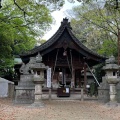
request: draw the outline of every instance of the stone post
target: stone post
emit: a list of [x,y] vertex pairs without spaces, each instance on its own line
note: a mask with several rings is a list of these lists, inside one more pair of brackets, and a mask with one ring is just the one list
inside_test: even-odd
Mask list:
[[82,86],[81,89],[81,101],[84,101],[84,90]]
[[106,74],[105,78],[107,82],[109,85],[109,89],[110,101],[106,104],[109,106],[114,106],[114,107],[118,105],[117,102],[117,97],[116,86],[118,83],[120,79],[117,73],[119,68],[119,67],[116,63],[115,65],[115,60],[114,56],[111,56],[110,58],[106,60],[106,66],[103,67],[104,71],[105,69]]
[[117,95],[116,86],[119,81],[119,79],[112,79],[108,78],[107,81],[109,85],[109,88],[110,100],[107,104],[107,105],[112,106],[117,106],[118,105],[117,100]]
[[51,88],[49,88],[49,100],[53,99],[51,97],[51,91],[52,93]]
[[42,62],[41,64],[42,58],[42,57],[39,53],[38,56],[36,60],[36,63],[32,66],[30,67],[33,69],[34,73],[34,80],[33,80],[35,84],[35,91],[34,96],[35,94],[35,99],[33,104],[30,106],[37,107],[44,107],[44,103],[42,101],[42,85],[45,81],[44,80],[44,71],[46,68],[46,67]]
[[117,92],[116,91],[116,84],[109,84],[110,86],[110,94],[109,92],[110,96],[110,102],[117,102],[116,97]]
[[40,84],[35,84],[35,102],[39,102],[42,98],[42,85]]
[[[44,82],[44,77],[40,75],[37,75],[37,71],[36,74],[34,76],[35,89],[34,96],[35,94],[35,99],[33,104],[30,106],[39,107],[44,107],[44,103],[42,101],[42,85]],[[42,73],[42,72],[41,71],[41,73]]]

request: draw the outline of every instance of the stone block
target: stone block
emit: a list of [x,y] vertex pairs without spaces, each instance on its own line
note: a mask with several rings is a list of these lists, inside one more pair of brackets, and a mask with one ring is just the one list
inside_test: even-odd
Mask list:
[[106,81],[105,77],[102,78],[102,83],[100,83],[100,87],[98,87],[98,101],[104,103],[110,102],[108,101],[110,100],[109,93],[109,86],[107,82]]
[[30,104],[34,102],[34,87],[25,88],[23,87],[16,87],[15,90],[16,90],[15,93],[15,98],[14,103],[19,103],[26,104]]
[[120,103],[120,88],[117,88],[117,102]]
[[106,103],[110,101],[109,93],[109,89],[98,89],[98,101],[104,103]]
[[23,87],[23,86],[26,87],[34,87],[33,79],[33,75],[21,75],[20,77],[20,81],[18,82],[18,86]]
[[9,98],[13,98],[14,96],[14,84],[9,83],[8,86],[8,96]]
[[34,96],[35,86],[33,82],[33,75],[21,75],[20,78],[20,82],[19,80],[18,86],[15,87],[15,96],[14,103],[21,103],[30,104],[34,102]]

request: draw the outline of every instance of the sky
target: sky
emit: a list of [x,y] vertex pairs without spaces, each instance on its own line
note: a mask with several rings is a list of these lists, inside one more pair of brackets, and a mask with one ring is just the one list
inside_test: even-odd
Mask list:
[[58,11],[54,11],[52,14],[52,15],[55,20],[55,24],[53,24],[51,30],[46,33],[43,37],[42,39],[48,40],[48,39],[52,37],[52,36],[58,29],[64,17],[65,18],[66,17],[65,12],[66,10],[71,9],[72,9],[72,7],[79,5],[80,5],[80,3],[76,1],[74,2],[76,3],[70,3],[66,0],[65,1],[65,3],[62,9]]

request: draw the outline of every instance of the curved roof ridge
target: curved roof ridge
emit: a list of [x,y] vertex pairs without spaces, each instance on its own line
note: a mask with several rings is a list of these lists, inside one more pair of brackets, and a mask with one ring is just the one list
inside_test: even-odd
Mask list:
[[61,25],[60,26],[54,35],[50,38],[44,43],[41,45],[36,47],[31,50],[26,52],[27,53],[20,54],[20,56],[22,56],[36,53],[36,51],[42,50],[53,44],[56,40],[57,42],[57,40],[59,37],[63,32],[66,27],[70,29],[72,29],[70,25],[70,21],[69,23],[67,18],[63,19],[63,22],[61,22]]
[[88,48],[84,45],[82,43],[79,39],[78,40],[74,34],[73,35],[71,24],[70,26],[70,21],[69,23],[67,18],[63,18],[63,21],[62,21],[60,26],[53,36],[44,43],[41,45],[37,47],[36,47],[29,51],[25,53],[19,55],[21,56],[25,56],[34,54],[45,49],[49,47],[55,42],[57,41],[64,31],[66,28],[69,34],[78,46],[82,48],[82,49],[90,54],[95,55],[95,56],[105,58],[105,57],[100,55],[95,52],[94,52]]
[[[61,30],[62,31],[60,35],[60,27],[59,28],[53,36],[44,43],[37,47],[32,49],[32,50],[36,49],[34,50],[41,50],[47,48],[45,47],[49,47],[46,45],[54,43],[59,37],[61,35],[65,28],[61,29]],[[58,34],[59,34],[59,35],[58,36]]]
[[74,39],[74,40],[80,47],[84,49],[88,52],[92,54],[97,56],[105,58],[104,57],[104,56],[98,54],[85,46],[81,41],[76,38],[76,37],[70,29],[68,29],[69,34],[71,35],[72,39]]

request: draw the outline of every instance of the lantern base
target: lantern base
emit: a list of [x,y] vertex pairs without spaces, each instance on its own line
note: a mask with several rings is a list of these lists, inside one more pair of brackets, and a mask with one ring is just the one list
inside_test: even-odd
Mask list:
[[112,101],[109,102],[105,104],[107,105],[105,106],[110,107],[116,107],[120,104],[115,101],[114,102]]
[[45,107],[45,104],[41,101],[37,102],[35,102],[28,107],[32,108],[41,108]]

